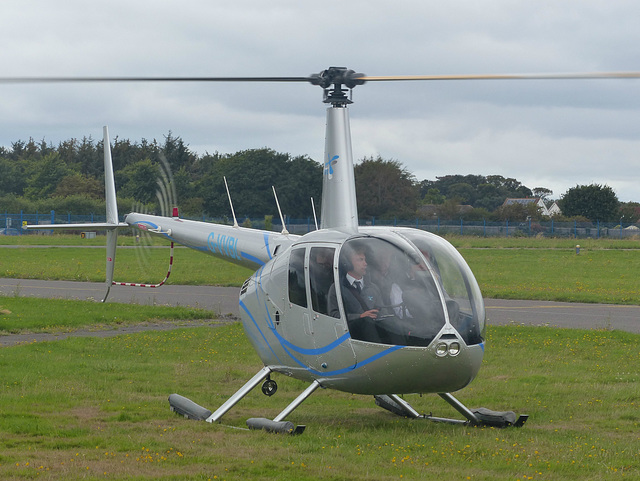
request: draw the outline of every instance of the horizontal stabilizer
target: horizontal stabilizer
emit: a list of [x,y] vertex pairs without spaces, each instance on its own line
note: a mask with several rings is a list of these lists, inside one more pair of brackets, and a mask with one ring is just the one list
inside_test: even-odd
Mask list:
[[125,223],[119,223],[115,224],[109,223],[79,223],[77,224],[48,224],[28,225],[23,228],[30,230],[46,230],[50,229],[71,230],[107,230],[131,227]]

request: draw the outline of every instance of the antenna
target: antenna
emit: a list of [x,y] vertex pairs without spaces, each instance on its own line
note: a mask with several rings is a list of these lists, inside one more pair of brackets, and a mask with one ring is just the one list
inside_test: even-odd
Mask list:
[[272,188],[274,195],[280,218],[283,227],[281,233],[285,235],[288,235],[289,233],[286,228],[277,196],[274,185]]
[[318,224],[315,207],[314,201],[313,197],[311,197],[311,201],[313,214],[314,218],[315,226],[316,230],[318,230]]
[[233,227],[237,228],[238,226],[234,210],[229,191],[227,183],[226,176],[223,176],[224,181],[229,201],[230,202],[231,210],[234,222]]

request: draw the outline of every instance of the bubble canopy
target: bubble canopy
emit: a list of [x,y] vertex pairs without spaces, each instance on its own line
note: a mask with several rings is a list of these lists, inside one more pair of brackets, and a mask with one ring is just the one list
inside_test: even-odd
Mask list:
[[483,343],[485,332],[485,311],[480,289],[469,267],[455,248],[443,238],[428,232],[411,229],[378,230],[371,228],[346,240],[339,251],[337,278],[328,295],[328,313],[336,317],[345,316],[353,339],[376,343],[413,346],[428,346],[446,326],[449,331],[453,327],[467,346]]

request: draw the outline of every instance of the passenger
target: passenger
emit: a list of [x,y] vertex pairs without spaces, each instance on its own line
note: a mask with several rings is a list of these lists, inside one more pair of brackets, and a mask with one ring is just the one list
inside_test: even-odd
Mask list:
[[394,248],[386,245],[381,245],[376,251],[372,259],[370,259],[370,266],[367,273],[373,283],[377,285],[381,292],[383,305],[388,307],[391,303],[390,296],[391,289],[393,282],[393,276],[391,267],[394,256]]
[[404,275],[392,284],[390,296],[391,304],[398,319],[403,333],[409,339],[412,344],[428,344],[445,324],[442,303],[434,280],[425,264],[421,262],[412,262],[411,267],[406,270]]
[[[430,275],[426,265],[419,263],[412,263],[410,269],[400,278],[395,280],[391,286],[390,295],[390,302],[393,307],[394,311],[399,318],[416,317],[420,316],[419,311],[424,311],[424,306],[432,305],[433,302],[439,303],[439,296],[434,282]],[[412,313],[407,304],[411,305]],[[427,286],[425,291],[425,279]]]

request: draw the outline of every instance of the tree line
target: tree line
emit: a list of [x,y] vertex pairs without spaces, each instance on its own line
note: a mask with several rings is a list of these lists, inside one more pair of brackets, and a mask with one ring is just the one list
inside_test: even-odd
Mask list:
[[[238,217],[261,217],[276,211],[271,186],[275,186],[280,204],[288,216],[295,218],[312,217],[311,197],[318,207],[321,203],[322,165],[306,156],[293,156],[266,148],[240,151],[232,154],[210,153],[199,155],[191,151],[182,139],[169,132],[161,141],[144,139],[139,142],[115,138],[111,146],[120,212],[127,212],[142,203],[149,212],[158,211],[156,192],[163,162],[170,167],[182,216],[229,217],[230,211],[224,181],[226,176]],[[359,214],[362,219],[408,219],[420,217],[462,218],[466,220],[540,219],[540,213],[535,207],[503,206],[505,198],[539,197],[550,202],[551,191],[543,187],[529,189],[516,179],[495,175],[450,175],[420,181],[397,160],[369,157],[356,162],[355,169]],[[103,141],[86,137],[80,140],[72,139],[54,145],[43,141],[16,141],[8,148],[0,147],[0,210],[11,212],[55,211],[82,214],[104,212]],[[620,204],[611,187],[594,184],[572,188],[558,201],[566,217],[605,221],[617,220],[623,214],[626,222],[636,222],[640,216],[640,203]]]

